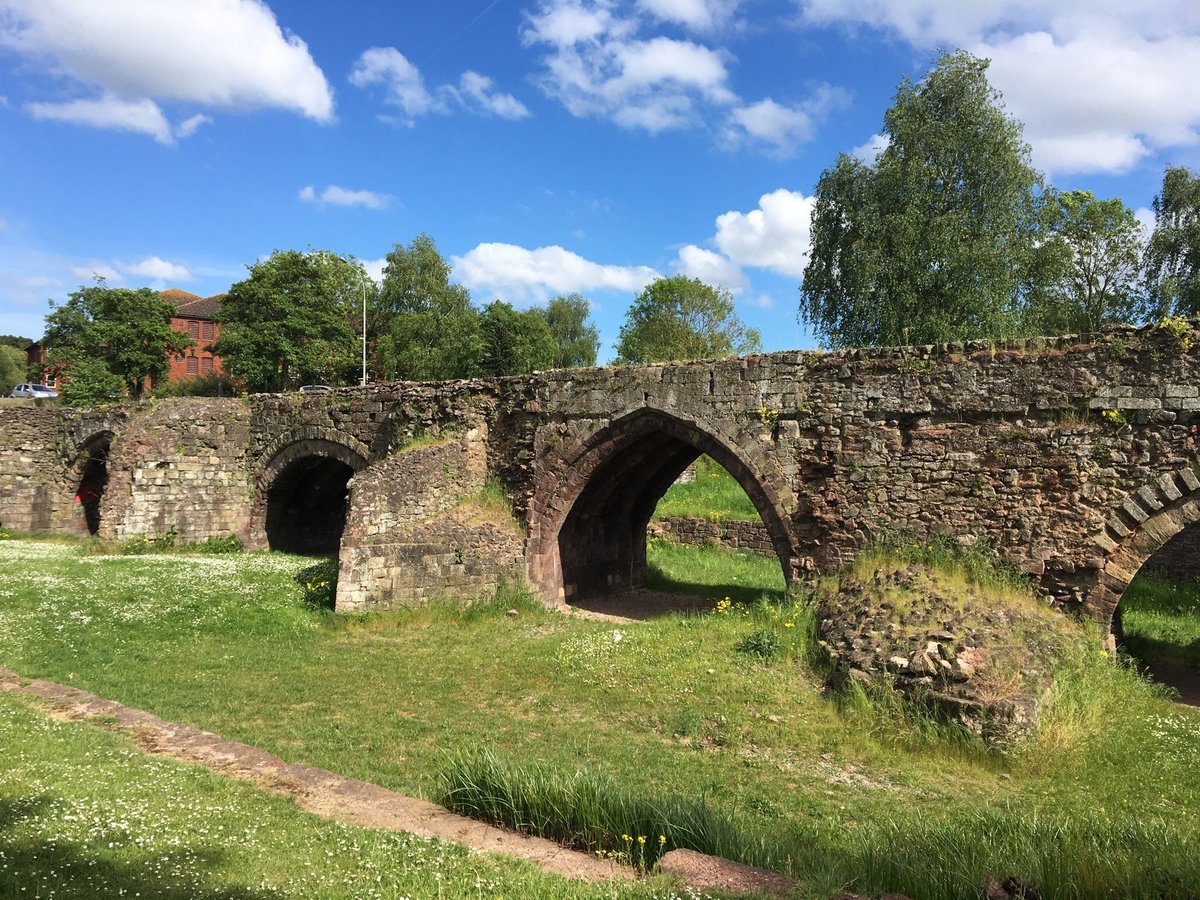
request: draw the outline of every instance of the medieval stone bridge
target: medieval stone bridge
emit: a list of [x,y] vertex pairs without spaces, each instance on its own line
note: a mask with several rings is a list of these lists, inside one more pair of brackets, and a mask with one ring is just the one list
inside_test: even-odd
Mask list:
[[[1152,327],[995,345],[985,342],[830,353],[788,352],[706,363],[552,371],[525,377],[432,384],[386,384],[323,395],[263,395],[242,399],[170,400],[83,410],[0,406],[0,522],[20,530],[72,531],[121,538],[175,531],[184,540],[236,534],[250,546],[340,555],[339,609],[360,609],[419,602],[437,593],[478,594],[504,578],[523,577],[550,603],[636,584],[645,566],[645,529],[658,499],[689,463],[707,453],[735,476],[760,512],[785,576],[834,568],[871,540],[898,532],[986,541],[1032,575],[1038,588],[1058,603],[1109,621],[1129,580],[1152,554],[1200,515],[1196,442],[1200,411],[1200,340],[1194,325],[1187,333]],[[513,517],[496,509],[496,484],[511,502]],[[99,503],[74,503],[82,487],[99,495]]]

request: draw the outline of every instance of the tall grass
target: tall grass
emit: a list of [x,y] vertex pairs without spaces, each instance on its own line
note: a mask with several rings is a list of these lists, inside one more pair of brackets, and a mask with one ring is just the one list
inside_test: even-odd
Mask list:
[[464,750],[449,757],[441,780],[440,803],[461,814],[613,857],[645,870],[653,867],[663,852],[683,847],[768,868],[786,865],[786,855],[779,843],[727,811],[720,811],[701,800],[649,795],[624,788],[598,770],[583,767],[569,772],[542,763],[508,764],[488,750]]
[[726,520],[757,521],[760,517],[749,497],[730,473],[709,457],[703,456],[696,461],[696,478],[691,482],[673,484],[659,502],[655,512],[655,516],[686,516],[718,521]]

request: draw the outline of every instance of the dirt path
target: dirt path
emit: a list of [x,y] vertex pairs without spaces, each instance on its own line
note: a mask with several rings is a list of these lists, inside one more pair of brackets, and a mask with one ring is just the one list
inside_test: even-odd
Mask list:
[[276,794],[292,797],[305,810],[349,824],[411,833],[450,841],[481,851],[496,852],[531,861],[545,870],[568,877],[594,881],[626,880],[635,877],[632,870],[591,854],[569,850],[552,842],[495,827],[453,813],[428,801],[407,797],[378,786],[314,767],[289,763],[258,748],[220,738],[214,734],[163,720],[155,716],[52,681],[25,679],[0,666],[0,690],[37,697],[51,702],[57,715],[76,721],[103,717],[106,724],[130,733],[146,751],[201,765],[221,774],[250,781]]
[[622,592],[584,599],[570,604],[570,608],[577,614],[596,619],[622,622],[652,619],[673,612],[691,612],[696,613],[710,611],[713,607],[713,600],[696,596],[650,590],[643,588],[634,588]]

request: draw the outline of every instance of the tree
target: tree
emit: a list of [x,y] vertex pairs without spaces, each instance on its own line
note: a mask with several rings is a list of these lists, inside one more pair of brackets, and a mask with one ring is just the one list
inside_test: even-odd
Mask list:
[[1032,330],[1045,334],[1092,331],[1111,323],[1140,321],[1147,314],[1145,299],[1140,287],[1142,228],[1134,213],[1120,199],[1098,200],[1090,190],[1052,194],[1045,210],[1049,237],[1039,250],[1046,260],[1038,286],[1029,296],[1028,320]]
[[16,384],[26,381],[27,368],[25,349],[34,342],[27,338],[9,335],[0,335],[0,396],[2,396]]
[[599,334],[597,328],[588,321],[590,310],[589,301],[577,293],[553,297],[545,307],[534,307],[531,311],[540,316],[548,325],[557,347],[553,363],[554,368],[583,367],[595,367],[599,346]]
[[64,403],[71,406],[88,406],[120,399],[123,393],[123,381],[111,372],[103,360],[93,357],[86,357],[75,360],[70,367],[69,377],[65,379],[61,394]]
[[534,311],[520,312],[507,303],[497,300],[485,307],[482,316],[482,330],[485,346],[482,363],[482,373],[489,376],[519,375],[553,367],[558,347],[549,327],[543,318]]
[[193,343],[188,336],[172,330],[171,319],[175,306],[149,289],[109,288],[101,277],[92,287],[82,287],[69,295],[68,302],[55,308],[46,318],[47,328],[42,343],[46,353],[46,367],[50,372],[61,373],[88,359],[98,361],[109,373],[121,380],[132,397],[140,398],[149,381],[162,381],[167,375],[171,356],[180,353]]
[[1161,192],[1154,198],[1155,225],[1144,254],[1144,270],[1147,289],[1159,315],[1200,313],[1200,177],[1184,167],[1168,167],[1165,171]]
[[735,314],[731,294],[727,289],[711,287],[697,279],[677,275],[654,281],[644,289],[627,312],[616,347],[618,362],[632,364],[679,360],[715,359],[757,351],[762,346],[757,330],[746,327]]
[[294,384],[315,381],[338,383],[357,370],[358,348],[355,323],[359,320],[361,296],[368,279],[361,265],[326,250],[274,251],[269,258],[248,267],[249,277],[233,285],[223,300],[217,319],[223,328],[214,352],[221,356],[225,370],[252,391],[286,390]]
[[1004,334],[1017,329],[1022,296],[1034,266],[1041,232],[1042,178],[1029,164],[1029,148],[1022,140],[1020,124],[1004,112],[1000,96],[986,81],[987,62],[961,52],[942,55],[919,85],[904,79],[883,122],[888,144],[872,166],[844,154],[822,174],[815,191],[811,255],[803,275],[800,315],[832,346],[855,346],[935,342]]
[[406,247],[397,243],[387,256],[376,319],[378,369],[383,377],[413,380],[443,380],[471,377],[479,373],[484,351],[484,340],[479,313],[473,306],[466,288],[450,282],[450,267],[438,251],[432,238],[422,233]]

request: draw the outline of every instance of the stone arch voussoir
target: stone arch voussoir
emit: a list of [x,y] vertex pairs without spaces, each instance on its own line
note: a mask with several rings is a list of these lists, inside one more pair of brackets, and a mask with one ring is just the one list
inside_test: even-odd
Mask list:
[[254,497],[251,514],[251,542],[253,546],[266,546],[266,516],[268,497],[272,485],[281,472],[298,460],[309,457],[319,457],[340,460],[357,473],[371,462],[371,450],[358,439],[336,429],[319,426],[307,426],[292,430],[278,437],[263,454],[254,478]]
[[566,436],[538,462],[534,480],[534,490],[528,508],[529,540],[527,546],[527,565],[530,581],[551,601],[560,597],[562,574],[558,553],[558,536],[575,503],[600,467],[637,441],[656,432],[665,432],[715,459],[739,481],[761,515],[788,581],[795,579],[799,564],[799,551],[789,523],[796,502],[785,475],[774,458],[752,442],[760,440],[757,436],[729,434],[723,427],[650,404],[642,404],[619,411],[588,436]]
[[1147,560],[1185,527],[1200,520],[1200,464],[1193,464],[1173,472],[1166,473],[1148,481],[1131,492],[1112,511],[1105,523],[1092,537],[1093,544],[1104,562],[1097,580],[1084,599],[1084,611],[1106,626],[1110,625],[1126,587]]

